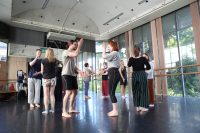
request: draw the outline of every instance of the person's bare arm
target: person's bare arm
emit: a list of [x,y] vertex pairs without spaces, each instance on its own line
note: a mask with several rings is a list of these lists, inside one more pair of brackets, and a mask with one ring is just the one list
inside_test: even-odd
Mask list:
[[120,75],[124,82],[124,78],[121,72],[121,68],[120,66],[119,71]]
[[76,50],[74,51],[69,51],[68,56],[71,57],[77,57],[80,51],[81,47],[82,46],[84,41],[83,38],[81,38],[78,43],[78,46]]
[[43,74],[44,68],[44,66],[41,62],[41,74]]
[[35,57],[35,59],[30,62],[29,65],[32,67],[36,62],[38,58],[39,57]]
[[104,41],[102,44],[103,51],[102,54],[102,58],[105,59],[106,55],[106,43]]

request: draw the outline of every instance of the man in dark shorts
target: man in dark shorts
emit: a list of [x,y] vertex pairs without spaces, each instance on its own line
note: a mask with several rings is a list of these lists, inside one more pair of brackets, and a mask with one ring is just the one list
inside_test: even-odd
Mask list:
[[68,49],[63,51],[62,56],[62,61],[63,65],[62,74],[64,82],[64,88],[66,92],[65,91],[65,95],[63,99],[63,103],[62,116],[65,117],[71,117],[71,115],[66,111],[67,103],[70,96],[70,100],[69,113],[77,112],[74,108],[73,106],[75,101],[75,98],[77,94],[77,91],[78,87],[76,75],[77,75],[77,68],[75,65],[75,59],[78,55],[80,51],[80,49],[83,43],[83,38],[81,38],[79,42],[78,40],[78,44],[77,42],[73,40],[70,40],[68,43]]

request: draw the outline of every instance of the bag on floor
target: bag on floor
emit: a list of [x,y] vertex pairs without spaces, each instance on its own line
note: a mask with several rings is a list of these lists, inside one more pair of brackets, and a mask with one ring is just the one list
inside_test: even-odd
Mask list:
[[27,98],[25,90],[20,90],[17,94],[17,99],[20,100],[25,100]]

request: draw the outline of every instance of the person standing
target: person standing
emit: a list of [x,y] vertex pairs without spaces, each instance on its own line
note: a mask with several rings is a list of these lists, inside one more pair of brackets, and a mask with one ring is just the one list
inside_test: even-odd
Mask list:
[[110,41],[108,46],[110,53],[106,54],[106,44],[104,41],[102,45],[103,49],[102,58],[107,60],[108,64],[108,73],[109,81],[108,79],[109,83],[109,93],[111,100],[113,109],[108,114],[108,116],[114,117],[112,116],[118,116],[117,101],[117,97],[116,99],[115,93],[117,86],[118,83],[120,79],[119,69],[120,65],[120,59],[119,54],[118,50],[119,51],[117,42],[113,41]]
[[120,66],[119,70],[120,74],[120,78],[121,92],[122,99],[125,99],[125,90],[127,83],[127,73],[125,65],[124,67],[124,62],[122,59],[120,62]]
[[27,75],[28,74],[24,73],[23,86],[24,91],[25,90],[27,96],[27,86],[28,88],[27,81],[28,83],[27,79],[28,81],[27,76]]
[[134,106],[136,107],[136,111],[148,111],[149,103],[148,91],[147,84],[147,75],[145,71],[145,69],[148,70],[150,70],[151,67],[147,59],[146,58],[141,56],[140,53],[140,48],[135,46],[134,49],[134,53],[135,57],[130,57],[128,63],[128,67],[132,67],[133,71],[132,76],[132,88],[133,98]]
[[64,80],[63,84],[65,91],[65,95],[63,99],[63,103],[62,116],[65,117],[70,117],[72,116],[66,111],[67,103],[70,96],[70,98],[69,113],[77,112],[74,108],[75,98],[77,94],[78,85],[77,80],[77,68],[75,65],[75,59],[78,55],[80,51],[80,49],[83,43],[83,38],[82,38],[78,41],[78,45],[76,41],[72,40],[69,41],[68,46],[69,46],[68,49],[64,50],[62,54],[62,60],[63,68],[62,70],[63,82]]
[[42,77],[41,72],[41,60],[42,62],[41,54],[42,54],[40,49],[37,49],[36,52],[36,57],[29,63],[30,67],[28,82],[28,103],[29,103],[31,108],[36,107],[34,106],[39,107],[40,107],[40,97],[41,81]]
[[91,70],[90,71],[89,64],[87,63],[84,64],[85,68],[85,70],[84,74],[85,72],[84,77],[85,91],[85,100],[88,99],[92,98],[88,96],[89,84],[89,83],[91,80],[91,75],[95,73]]
[[16,86],[16,90],[18,93],[21,89],[22,90],[23,85],[24,75],[22,70],[18,70],[17,73],[17,79]]
[[56,70],[55,69],[56,76],[56,80],[55,93],[54,91],[55,97],[55,102],[58,102],[56,101],[61,102],[62,102],[62,89],[63,87],[62,82],[62,78],[61,74],[62,72],[62,68],[63,66],[61,61],[57,61]]
[[146,52],[143,56],[148,60],[151,67],[152,68],[148,71],[145,72],[147,73],[148,85],[149,99],[149,105],[150,107],[154,107],[154,84],[153,80],[154,76],[153,75],[154,65],[152,60],[151,62],[149,56]]
[[[54,53],[53,49],[49,48],[46,50],[45,57],[42,61],[41,66],[41,72],[43,76],[43,80],[42,78],[43,84],[44,101],[45,110],[41,113],[46,114],[48,114],[48,112],[54,113],[55,107],[55,98],[54,94],[56,83],[56,76],[55,72],[56,66],[56,58],[54,57]],[[49,111],[49,102],[51,104],[51,108]]]
[[102,76],[102,96],[103,98],[107,98],[109,93],[108,90],[108,69],[107,62],[103,62],[103,66],[101,70],[100,69],[100,73]]

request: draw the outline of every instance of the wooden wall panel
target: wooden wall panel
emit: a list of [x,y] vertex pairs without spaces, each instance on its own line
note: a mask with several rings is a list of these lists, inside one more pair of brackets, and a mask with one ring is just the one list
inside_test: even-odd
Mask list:
[[[165,68],[165,59],[164,46],[163,33],[162,26],[162,22],[161,18],[162,17],[156,19],[156,21],[157,41],[158,50],[159,58],[159,67],[161,68]],[[160,77],[161,79],[160,78],[161,82],[161,87],[162,93],[163,95],[167,95],[167,77]],[[166,73],[165,70],[163,70],[159,72],[161,73],[159,74],[164,74]]]
[[[164,44],[163,35],[162,26],[162,22],[161,18],[157,18],[156,20],[151,21],[151,25],[152,43],[154,59],[154,69],[165,68],[165,61]],[[155,77],[155,87],[156,95],[167,95],[167,77]],[[158,75],[165,74],[165,71],[155,71],[155,73],[153,74]]]
[[[190,8],[192,19],[192,23],[194,35],[195,46],[196,52],[197,64],[200,64],[200,19],[198,7],[198,2],[193,2],[195,3],[190,4]],[[198,67],[198,71],[200,72],[200,67]],[[199,82],[200,80],[200,74],[198,75],[199,77]]]
[[[159,55],[158,51],[159,47],[158,49],[157,38],[156,23],[154,19],[152,22],[151,20],[151,30],[152,40],[152,44],[154,59],[154,69],[156,69],[160,68],[159,63],[160,65],[159,60]],[[161,93],[161,78],[157,77],[155,77],[155,93],[158,95],[162,94]],[[155,75],[159,75],[160,73],[159,71],[155,71],[154,73]]]
[[25,57],[15,57],[9,56],[8,61],[8,80],[12,80],[12,81],[17,79],[16,74],[17,70],[22,70],[27,73],[28,69],[27,64],[27,58]]
[[7,70],[7,62],[0,61],[0,80],[7,80],[8,75]]

